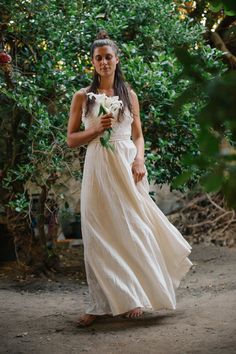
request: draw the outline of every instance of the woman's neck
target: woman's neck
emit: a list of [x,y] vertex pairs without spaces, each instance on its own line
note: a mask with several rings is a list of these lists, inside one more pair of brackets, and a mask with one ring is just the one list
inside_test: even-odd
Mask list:
[[114,96],[114,89],[112,88],[108,89],[104,89],[98,88],[98,93],[100,94],[104,94],[108,96]]
[[101,79],[99,87],[99,91],[101,91],[105,93],[110,93],[108,94],[112,93],[113,95],[114,91],[113,87],[114,85],[114,77],[112,76],[113,77],[103,78],[101,76]]

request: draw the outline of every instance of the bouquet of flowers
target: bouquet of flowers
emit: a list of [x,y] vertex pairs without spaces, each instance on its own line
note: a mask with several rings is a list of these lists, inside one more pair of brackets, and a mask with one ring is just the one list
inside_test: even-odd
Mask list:
[[[114,96],[110,97],[105,94],[100,94],[88,93],[89,98],[95,98],[96,102],[100,105],[99,109],[98,116],[99,117],[106,114],[113,114],[113,118],[123,106],[123,102],[121,100],[120,101],[118,96]],[[113,145],[109,142],[113,128],[109,128],[105,130],[103,134],[100,138],[101,145],[104,147],[109,148],[113,151],[114,151],[114,145]]]

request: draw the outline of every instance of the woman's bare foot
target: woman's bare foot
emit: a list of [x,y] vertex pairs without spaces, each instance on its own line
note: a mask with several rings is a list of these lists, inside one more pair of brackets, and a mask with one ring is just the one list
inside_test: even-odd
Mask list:
[[142,307],[137,307],[129,311],[124,314],[124,317],[133,318],[140,317],[143,313],[142,309],[140,308]]
[[84,315],[79,318],[79,319],[76,323],[77,326],[80,327],[86,327],[90,325],[95,321],[98,316],[97,315],[89,314],[84,314]]

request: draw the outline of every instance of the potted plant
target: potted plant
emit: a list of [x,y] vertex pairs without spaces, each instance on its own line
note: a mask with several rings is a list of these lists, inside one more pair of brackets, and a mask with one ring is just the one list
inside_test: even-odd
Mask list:
[[73,238],[82,238],[81,227],[81,221],[80,214],[74,211],[74,209],[70,208],[68,203],[66,201],[64,207],[59,210],[59,221],[62,228],[62,231],[66,239]]
[[80,213],[75,213],[75,219],[71,224],[73,232],[74,237],[73,238],[83,239],[82,238],[81,222],[81,218]]

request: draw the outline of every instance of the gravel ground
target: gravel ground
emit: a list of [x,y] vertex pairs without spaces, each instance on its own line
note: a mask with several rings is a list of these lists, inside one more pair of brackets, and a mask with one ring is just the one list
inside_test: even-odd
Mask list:
[[194,245],[190,258],[194,265],[183,280],[177,291],[177,310],[163,310],[145,314],[139,319],[124,319],[120,317],[100,319],[91,326],[85,329],[77,328],[74,322],[83,313],[84,305],[88,298],[88,292],[87,285],[79,279],[62,276],[53,280],[49,279],[34,279],[30,282],[18,282],[4,278],[0,278],[0,353],[23,354],[42,354],[46,353],[55,354],[87,353],[106,354],[120,353],[124,354],[139,353],[172,354],[236,354],[236,281],[235,277],[236,263],[236,248],[230,248],[202,244]]

